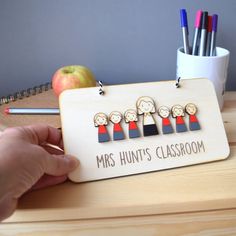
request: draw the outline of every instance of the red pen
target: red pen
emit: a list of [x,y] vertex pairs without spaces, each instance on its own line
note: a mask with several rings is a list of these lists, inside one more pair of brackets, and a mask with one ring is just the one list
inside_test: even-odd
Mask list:
[[207,39],[206,52],[206,56],[210,56],[210,47],[211,43],[212,27],[212,16],[208,16],[208,22],[207,33],[208,31],[207,35]]

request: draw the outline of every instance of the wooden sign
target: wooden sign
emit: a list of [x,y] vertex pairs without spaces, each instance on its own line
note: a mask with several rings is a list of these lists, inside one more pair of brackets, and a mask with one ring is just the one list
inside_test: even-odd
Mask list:
[[104,87],[105,95],[100,95],[97,87],[93,88],[67,90],[60,95],[60,109],[65,152],[76,156],[80,161],[80,165],[76,170],[69,174],[69,178],[75,182],[81,182],[129,175],[166,169],[224,159],[229,156],[229,147],[215,93],[212,83],[206,79],[181,80],[181,87],[176,89],[174,81],[170,81],[108,86]]

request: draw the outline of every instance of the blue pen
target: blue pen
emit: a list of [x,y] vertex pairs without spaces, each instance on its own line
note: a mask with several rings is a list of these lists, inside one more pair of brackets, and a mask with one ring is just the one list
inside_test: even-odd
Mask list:
[[187,17],[187,13],[185,9],[181,9],[180,11],[181,25],[183,37],[184,51],[185,54],[190,54],[189,42],[188,35],[188,26]]

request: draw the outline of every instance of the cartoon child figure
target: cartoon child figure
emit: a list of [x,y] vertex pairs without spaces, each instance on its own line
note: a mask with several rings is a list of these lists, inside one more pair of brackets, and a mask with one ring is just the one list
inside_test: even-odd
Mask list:
[[136,110],[132,109],[128,109],[125,113],[124,116],[125,122],[128,123],[129,123],[129,138],[136,138],[140,137],[140,133],[136,123],[138,120],[137,114]]
[[176,132],[186,132],[187,130],[187,128],[183,118],[184,116],[184,110],[182,106],[180,105],[174,105],[171,110],[172,112],[173,119],[174,118],[176,118]]
[[138,99],[136,104],[138,112],[138,115],[143,115],[143,130],[144,136],[148,136],[157,135],[158,133],[157,125],[156,124],[154,119],[152,115],[156,111],[155,106],[153,99],[147,96],[143,96]]
[[108,119],[106,115],[106,114],[99,112],[101,113],[97,113],[94,117],[94,123],[95,127],[98,127],[98,141],[99,143],[106,142],[110,141],[110,139],[109,135],[107,131],[106,125],[108,124]]
[[161,106],[161,108],[160,106],[158,110],[158,114],[162,119],[162,130],[163,134],[169,134],[174,132],[173,128],[169,119],[170,114],[170,110],[169,108],[165,106]]
[[196,130],[200,130],[201,129],[200,126],[199,122],[196,116],[197,110],[197,109],[196,105],[192,103],[188,103],[185,107],[185,110],[186,112],[189,116],[189,129],[192,131]]
[[117,111],[112,111],[114,112],[111,112],[109,116],[109,120],[114,124],[113,129],[113,139],[116,140],[122,140],[126,137],[124,137],[124,133],[122,128],[120,124],[120,123],[122,119],[122,115],[121,113]]

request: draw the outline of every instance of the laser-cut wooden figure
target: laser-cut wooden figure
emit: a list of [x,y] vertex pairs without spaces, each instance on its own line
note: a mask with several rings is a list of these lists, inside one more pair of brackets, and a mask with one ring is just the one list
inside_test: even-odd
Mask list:
[[171,110],[172,114],[172,117],[176,119],[176,131],[177,133],[182,132],[186,132],[187,130],[187,128],[183,118],[184,116],[184,110],[182,106],[180,105],[174,105]]
[[106,126],[108,123],[108,119],[106,114],[101,112],[100,112],[96,114],[95,113],[94,119],[94,123],[95,127],[98,127],[98,142],[101,143],[110,141],[110,137],[107,130]]
[[136,122],[138,121],[137,111],[133,109],[129,109],[125,111],[124,118],[125,122],[128,123],[129,126],[128,131],[129,129],[129,138],[136,138],[140,137],[140,132],[139,130]]
[[123,130],[120,123],[123,118],[121,112],[116,111],[112,111],[114,112],[111,112],[109,116],[109,120],[114,124],[113,129],[113,140],[123,140],[125,138]]
[[197,110],[197,109],[196,105],[192,103],[188,103],[185,107],[185,110],[186,112],[189,116],[189,129],[192,131],[196,130],[200,130],[201,128],[198,120],[196,116]]
[[143,132],[144,136],[147,136],[158,135],[158,131],[157,126],[152,114],[155,113],[156,109],[155,108],[155,104],[152,98],[151,98],[147,96],[143,96],[138,99],[136,104],[138,113],[139,115],[143,115]]
[[162,106],[158,108],[158,114],[162,119],[162,130],[163,134],[169,134],[174,132],[174,131],[169,118],[170,114],[170,110],[169,108],[165,106]]

